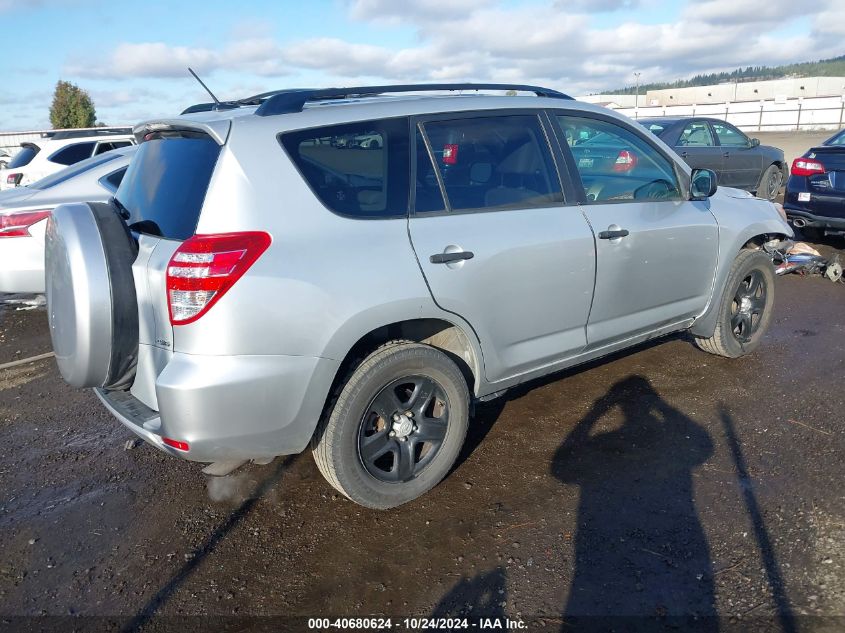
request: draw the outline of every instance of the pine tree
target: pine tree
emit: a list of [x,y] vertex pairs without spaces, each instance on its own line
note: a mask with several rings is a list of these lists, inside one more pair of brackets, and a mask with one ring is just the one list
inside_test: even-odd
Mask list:
[[50,120],[54,129],[94,127],[96,121],[96,114],[94,105],[88,93],[71,82],[59,80],[56,86],[50,112]]

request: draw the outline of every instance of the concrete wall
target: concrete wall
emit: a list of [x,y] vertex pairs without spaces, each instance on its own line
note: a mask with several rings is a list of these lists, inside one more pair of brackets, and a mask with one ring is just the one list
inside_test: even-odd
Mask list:
[[634,119],[661,116],[704,116],[724,119],[745,131],[784,131],[837,130],[845,126],[845,97],[840,96],[832,97],[800,98],[782,100],[763,100],[739,102],[724,102],[717,104],[705,104],[620,108],[616,110]]
[[748,82],[729,83],[716,85],[682,88],[675,88],[647,91],[646,104],[664,106],[674,105],[713,104],[730,102],[761,100],[782,100],[801,97],[808,98],[845,95],[845,77],[810,77]]

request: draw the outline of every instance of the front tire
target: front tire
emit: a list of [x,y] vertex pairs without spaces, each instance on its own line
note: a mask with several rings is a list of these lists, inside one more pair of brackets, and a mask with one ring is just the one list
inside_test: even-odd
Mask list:
[[719,308],[719,315],[712,337],[693,339],[699,348],[711,354],[732,358],[736,358],[748,354],[758,347],[771,321],[774,302],[774,271],[771,259],[763,251],[742,250],[734,261],[726,281]]
[[336,400],[319,426],[312,444],[314,458],[319,470],[330,484],[352,501],[369,508],[388,509],[415,499],[434,487],[451,469],[464,442],[468,425],[470,400],[466,380],[456,364],[443,352],[428,345],[406,342],[392,342],[373,352],[355,369],[341,388]]
[[773,164],[766,169],[761,178],[760,185],[758,189],[758,196],[764,198],[769,201],[774,202],[780,192],[780,189],[783,182],[783,173],[777,165]]

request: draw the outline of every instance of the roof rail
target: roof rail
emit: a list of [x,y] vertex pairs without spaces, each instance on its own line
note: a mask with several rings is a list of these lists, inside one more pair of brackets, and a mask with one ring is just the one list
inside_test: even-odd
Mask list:
[[73,139],[73,138],[106,136],[125,135],[131,135],[133,129],[129,127],[120,127],[118,128],[106,128],[88,129],[68,130],[58,131],[52,134],[49,138],[54,140]]
[[421,84],[364,86],[358,87],[281,91],[264,100],[255,112],[260,116],[268,116],[302,111],[306,102],[330,99],[341,99],[353,97],[365,97],[388,93],[439,91],[467,91],[492,90],[532,92],[540,97],[566,99],[573,98],[555,90],[531,85],[484,83],[439,83],[437,84]]

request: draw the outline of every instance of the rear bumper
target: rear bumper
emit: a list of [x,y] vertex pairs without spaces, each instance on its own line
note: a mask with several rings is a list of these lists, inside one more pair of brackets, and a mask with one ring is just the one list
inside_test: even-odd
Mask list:
[[815,228],[820,228],[845,229],[845,218],[839,217],[834,217],[817,215],[803,209],[798,209],[785,205],[784,210],[787,216],[790,221],[799,218],[805,222],[805,226]]
[[[153,410],[128,392],[106,392],[95,390],[108,409],[128,428],[140,437],[163,451],[192,461],[207,462],[226,460],[262,458],[301,452],[307,447],[319,419],[339,363],[329,359],[289,356],[202,356],[174,353],[156,380],[155,389],[159,411]],[[188,444],[188,451],[178,450],[163,443],[165,437]]]
[[44,227],[32,227],[33,237],[10,237],[0,239],[0,292],[11,293],[26,293],[39,294],[45,292],[44,243]]

